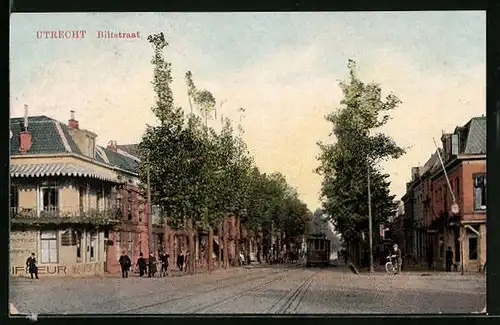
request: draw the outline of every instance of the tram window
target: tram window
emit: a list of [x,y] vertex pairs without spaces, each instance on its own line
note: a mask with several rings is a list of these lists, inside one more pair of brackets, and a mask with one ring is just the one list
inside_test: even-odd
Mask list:
[[319,250],[320,248],[320,250],[324,250],[324,242],[325,241],[321,240],[319,242],[320,244]]
[[312,250],[312,241],[309,240],[307,243],[307,250],[310,251]]

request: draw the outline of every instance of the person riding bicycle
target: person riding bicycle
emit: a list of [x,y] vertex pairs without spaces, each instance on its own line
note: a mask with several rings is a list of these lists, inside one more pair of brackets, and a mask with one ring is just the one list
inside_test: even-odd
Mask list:
[[402,259],[401,255],[401,251],[396,243],[393,246],[393,251],[391,251],[391,256],[390,254],[391,259],[394,259],[393,265],[394,267],[395,273],[399,273],[401,271]]

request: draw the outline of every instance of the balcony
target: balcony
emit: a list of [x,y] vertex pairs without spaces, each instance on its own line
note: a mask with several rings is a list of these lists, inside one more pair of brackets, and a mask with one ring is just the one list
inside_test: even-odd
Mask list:
[[111,208],[99,210],[95,209],[81,209],[73,206],[69,207],[57,207],[52,206],[46,207],[39,211],[35,208],[24,208],[10,207],[10,219],[13,224],[35,225],[48,224],[74,224],[107,225],[118,223],[123,215],[120,209],[116,208]]

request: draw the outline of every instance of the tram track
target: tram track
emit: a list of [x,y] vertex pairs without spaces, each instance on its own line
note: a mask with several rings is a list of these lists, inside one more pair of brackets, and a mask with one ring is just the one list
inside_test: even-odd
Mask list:
[[212,303],[206,304],[200,307],[186,311],[185,313],[200,313],[214,307],[218,306],[231,300],[235,301],[240,298],[246,296],[250,292],[259,291],[267,286],[280,280],[283,278],[283,275],[280,275],[274,279],[259,284],[252,287],[241,290],[238,294],[230,296],[221,300]]
[[[141,310],[156,307],[185,299],[191,298],[196,296],[210,293],[228,289],[233,287],[245,285],[245,284],[267,278],[280,272],[276,271],[269,274],[261,275],[250,278],[243,281],[239,279],[235,282],[221,286],[213,288],[196,291],[192,293],[171,298],[165,299],[142,305],[132,308],[128,308],[117,312],[117,314],[125,314],[137,312]],[[233,277],[230,279],[241,278],[241,274],[240,276]],[[227,278],[222,280],[227,283]],[[158,292],[153,295],[158,297]],[[277,281],[277,279],[273,281]],[[220,282],[220,280],[216,282]]]
[[[148,292],[137,294],[131,293],[127,295],[101,301],[97,301],[89,305],[92,307],[96,307],[98,308],[104,306],[122,302],[130,300],[140,300],[141,298],[145,298],[153,296],[164,295],[174,293],[178,293],[181,291],[185,290],[187,286],[181,286],[179,287],[171,287],[160,291],[152,292]],[[223,279],[225,282],[241,278],[242,274],[237,274]],[[214,285],[221,281],[219,280],[211,280],[207,282],[202,282],[199,284],[208,285]],[[150,280],[154,280],[158,278],[152,279],[144,279],[145,283]],[[165,277],[166,281],[170,279],[169,277]],[[258,274],[262,273],[261,270]],[[122,288],[117,290],[123,290]]]
[[286,314],[290,309],[292,314],[297,310],[301,303],[315,276],[323,270],[318,270],[301,282],[299,286],[295,288],[290,290],[284,295],[276,302],[270,307],[266,311],[266,313],[277,314]]

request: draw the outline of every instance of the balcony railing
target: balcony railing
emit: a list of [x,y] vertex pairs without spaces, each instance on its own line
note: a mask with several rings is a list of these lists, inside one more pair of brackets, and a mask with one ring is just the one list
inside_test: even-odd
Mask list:
[[63,206],[59,207],[49,206],[51,207],[43,207],[42,209],[32,208],[26,208],[10,207],[10,214],[11,218],[16,219],[47,218],[45,219],[58,218],[83,218],[110,219],[117,220],[122,218],[123,216],[122,210],[118,208],[96,209],[82,209],[74,206],[68,207]]

